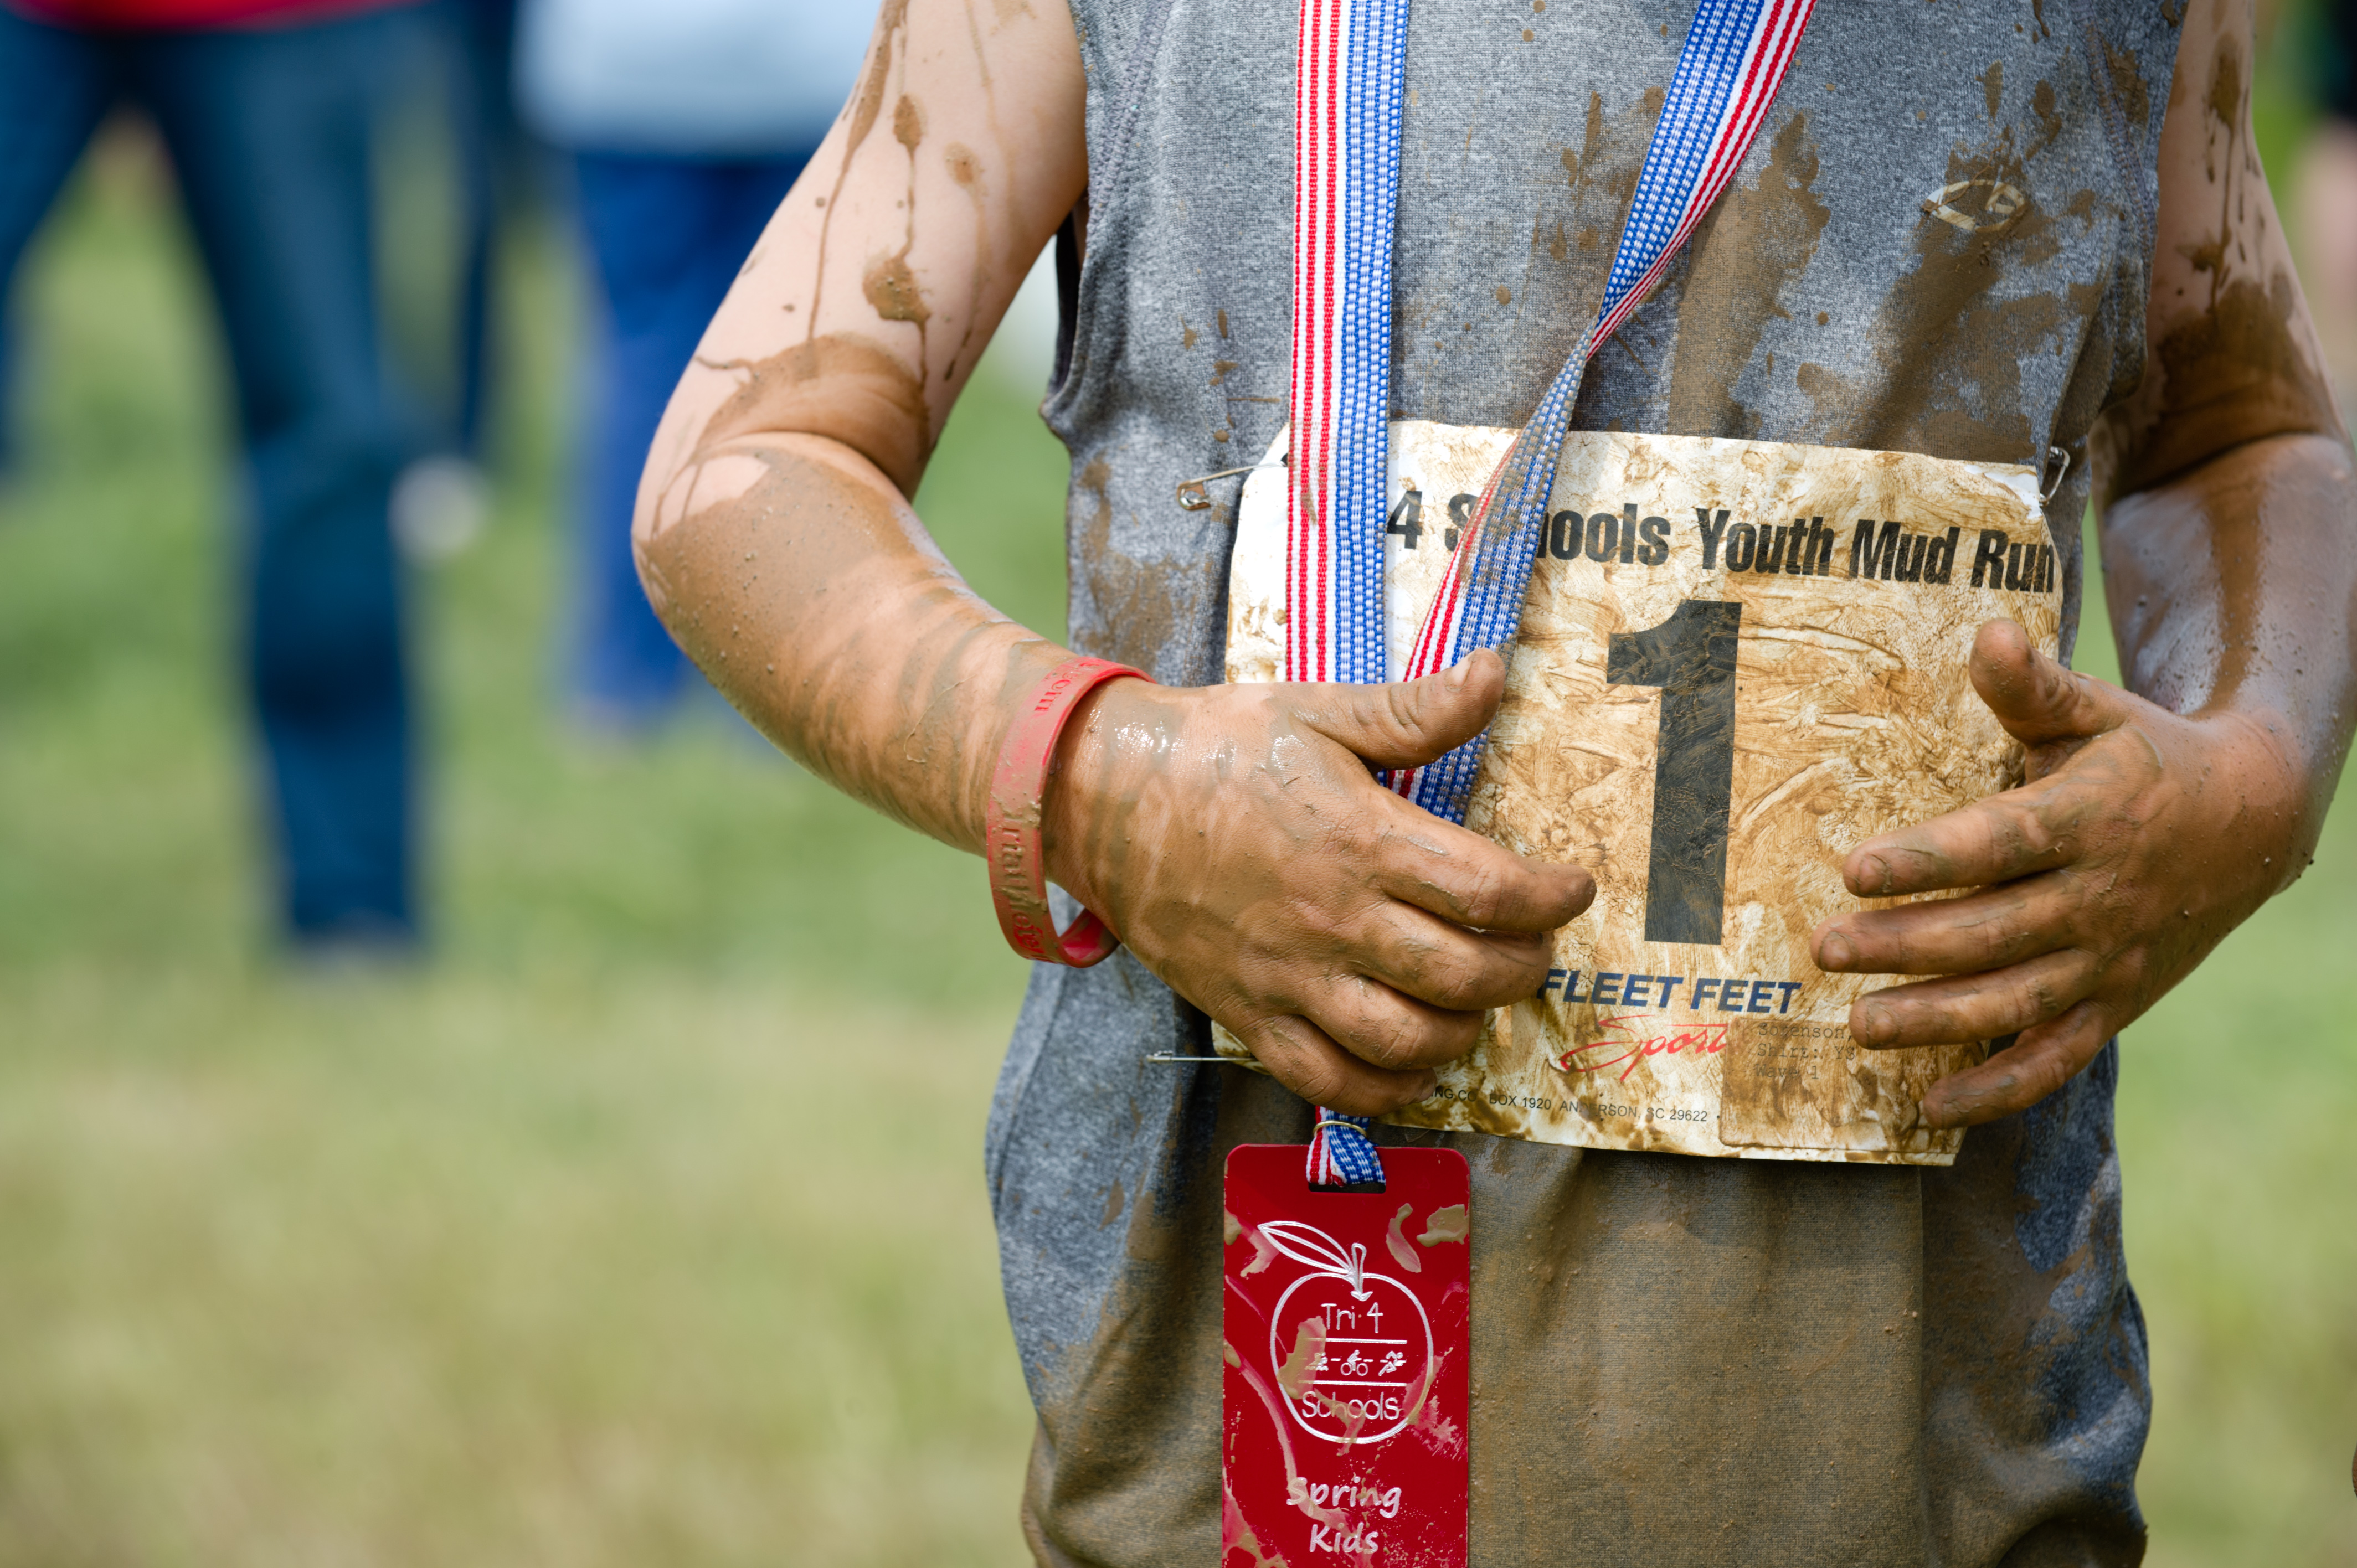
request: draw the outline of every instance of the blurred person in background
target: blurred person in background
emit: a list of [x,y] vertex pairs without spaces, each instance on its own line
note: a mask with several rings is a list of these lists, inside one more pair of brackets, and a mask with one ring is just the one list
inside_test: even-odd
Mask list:
[[235,382],[250,516],[242,542],[244,671],[264,756],[283,936],[308,957],[402,954],[416,943],[413,725],[397,566],[388,523],[390,491],[418,443],[383,371],[375,275],[371,171],[381,112],[417,38],[418,12],[395,0],[7,0],[0,7],[0,291],[102,123],[121,105],[137,109],[159,134],[213,293]]
[[627,735],[658,725],[700,681],[648,606],[639,584],[629,535],[640,472],[670,394],[762,229],[820,144],[848,94],[870,35],[872,7],[800,0],[524,0],[518,26],[516,72],[520,105],[527,125],[573,156],[581,220],[603,304],[577,544],[577,622],[567,686],[576,713],[595,728]]
[[511,90],[516,0],[440,0],[437,6],[455,80],[447,118],[458,141],[455,164],[461,184],[457,203],[461,220],[457,341],[459,378],[453,424],[457,447],[469,460],[481,462],[495,374],[491,324],[492,275],[499,232],[509,221],[546,203],[552,155],[520,125]]

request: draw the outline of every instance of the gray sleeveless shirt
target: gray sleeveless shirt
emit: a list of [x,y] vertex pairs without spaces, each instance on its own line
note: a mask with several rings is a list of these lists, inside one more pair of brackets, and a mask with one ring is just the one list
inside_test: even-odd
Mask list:
[[[1951,1170],[1685,1159],[1452,1135],[1474,1169],[1474,1563],[2134,1563],[2143,1546],[2132,1482],[2150,1410],[2142,1321],[2122,1264],[2110,1048],[2070,1087],[2026,1114],[1972,1131]],[[2049,513],[2066,567],[2066,650],[2082,586],[2078,543],[2091,424],[2140,374],[2157,145],[2182,8],[2166,0],[1821,0],[1779,101],[1741,172],[1661,288],[1593,363],[1575,426],[1765,439],[2040,465],[2052,446],[2073,459]],[[1072,644],[1183,684],[1220,680],[1234,479],[1215,483],[1211,511],[1178,508],[1177,482],[1256,459],[1286,417],[1294,0],[1073,0],[1086,70],[1092,192],[1078,275],[1067,277],[1065,361],[1044,412],[1074,459],[1070,516]],[[1037,973],[998,1086],[986,1147],[1009,1310],[1039,1423],[1023,1513],[1035,1553],[1049,1563],[1211,1563],[1219,1552],[1221,1160],[1236,1142],[1303,1142],[1309,1112],[1271,1082],[1228,1068],[1146,1064],[1150,1050],[1204,1051],[1207,1022],[1125,952],[1092,971]],[[1687,0],[1414,0],[1395,258],[1394,416],[1498,426],[1523,423],[1592,313],[1692,8]]]

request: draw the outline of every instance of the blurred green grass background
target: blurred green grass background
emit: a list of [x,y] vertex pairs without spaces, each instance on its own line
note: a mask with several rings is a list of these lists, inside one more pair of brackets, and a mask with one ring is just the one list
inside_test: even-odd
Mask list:
[[[643,749],[590,743],[554,717],[575,284],[554,240],[528,234],[508,264],[510,387],[493,524],[481,545],[417,585],[431,718],[436,961],[414,973],[287,974],[264,953],[227,608],[226,399],[193,262],[156,183],[124,159],[81,178],[31,268],[23,468],[0,504],[0,1564],[1017,1564],[1015,1498],[1030,1423],[999,1300],[978,1154],[988,1086],[1024,978],[991,926],[979,866],[838,799],[713,711]],[[2351,1222],[2357,1064],[2342,979],[2357,926],[2357,827],[2341,819],[2314,868],[2127,1037],[2120,1108],[2130,1262],[2152,1331],[2158,1417],[2141,1483],[2158,1564],[2357,1564],[2357,1226]],[[1061,453],[1019,393],[985,376],[952,420],[920,507],[981,592],[1042,630],[1060,628]],[[2082,663],[2113,673],[2098,603]]]

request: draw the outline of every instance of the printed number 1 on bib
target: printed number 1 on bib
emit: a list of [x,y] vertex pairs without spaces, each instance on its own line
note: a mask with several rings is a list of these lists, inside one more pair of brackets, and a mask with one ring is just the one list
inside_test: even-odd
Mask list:
[[1721,937],[1734,750],[1737,648],[1743,607],[1739,602],[1690,599],[1681,603],[1669,619],[1644,631],[1610,636],[1605,679],[1609,684],[1660,688],[1662,693],[1644,928],[1646,941],[1719,945]]

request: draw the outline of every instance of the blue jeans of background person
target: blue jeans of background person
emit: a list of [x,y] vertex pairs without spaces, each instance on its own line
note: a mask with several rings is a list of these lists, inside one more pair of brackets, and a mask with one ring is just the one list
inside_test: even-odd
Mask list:
[[640,475],[666,403],[705,330],[770,217],[799,175],[809,155],[733,160],[599,153],[577,157],[577,189],[582,219],[605,302],[607,321],[596,388],[580,546],[580,622],[572,696],[585,718],[623,728],[640,727],[663,716],[689,683],[690,667],[650,608],[639,584],[630,544],[631,514]]
[[[412,748],[396,566],[387,520],[389,489],[412,444],[381,365],[372,257],[371,161],[373,124],[408,23],[398,12],[277,28],[99,34],[42,27],[0,9],[0,289],[102,119],[117,102],[138,105],[160,131],[213,290],[234,376],[253,515],[243,536],[245,672],[268,766],[286,929],[296,940],[405,939],[414,933]],[[124,462],[139,460],[141,432],[116,432]]]

